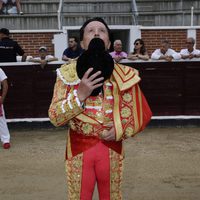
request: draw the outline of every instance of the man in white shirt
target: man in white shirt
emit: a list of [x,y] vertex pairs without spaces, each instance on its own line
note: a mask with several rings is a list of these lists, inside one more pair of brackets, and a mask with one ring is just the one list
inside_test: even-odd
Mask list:
[[151,59],[157,60],[161,60],[172,61],[172,59],[177,60],[181,59],[181,58],[180,54],[173,50],[174,49],[169,48],[170,46],[170,45],[169,41],[165,40],[161,42],[161,46],[160,49],[156,49],[153,53],[152,52]]
[[43,46],[42,45],[39,49],[39,56],[37,57],[31,58],[27,61],[31,62],[40,63],[42,68],[46,67],[44,66],[49,62],[55,61],[59,60],[55,57],[51,55],[47,55],[47,47]]
[[200,58],[200,50],[195,49],[194,47],[195,43],[195,39],[191,37],[190,37],[188,38],[187,39],[186,44],[187,48],[186,49],[182,49],[180,52],[180,54],[183,60],[184,59],[189,59],[196,58]]

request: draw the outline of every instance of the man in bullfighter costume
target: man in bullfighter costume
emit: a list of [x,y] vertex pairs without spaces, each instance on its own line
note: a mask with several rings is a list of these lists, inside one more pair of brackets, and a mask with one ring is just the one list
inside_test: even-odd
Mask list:
[[87,20],[80,29],[80,39],[82,48],[85,50],[78,60],[62,66],[57,72],[57,77],[52,102],[49,109],[49,116],[52,123],[56,126],[61,126],[67,124],[69,127],[67,136],[66,159],[66,163],[68,186],[68,200],[92,200],[93,193],[96,182],[97,184],[100,200],[122,200],[121,188],[123,161],[123,152],[122,141],[142,131],[150,120],[152,114],[147,102],[138,84],[140,80],[137,70],[120,64],[114,63],[108,52],[110,44],[110,30],[103,19],[98,17]]

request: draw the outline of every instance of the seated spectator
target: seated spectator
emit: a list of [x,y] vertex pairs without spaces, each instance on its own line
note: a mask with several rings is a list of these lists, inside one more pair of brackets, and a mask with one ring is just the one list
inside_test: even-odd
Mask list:
[[186,43],[187,47],[186,49],[182,49],[180,52],[180,54],[182,58],[183,59],[187,59],[187,58],[191,59],[197,57],[195,58],[199,58],[200,56],[200,50],[195,49],[194,47],[195,43],[195,39],[191,37],[189,39],[188,37]]
[[161,42],[161,46],[160,49],[156,49],[153,53],[152,52],[151,59],[160,60],[172,61],[172,59],[178,60],[182,58],[181,57],[180,54],[173,50],[174,49],[169,48],[170,46],[170,45],[169,41],[165,40]]
[[139,59],[144,60],[148,60],[149,58],[148,54],[145,47],[144,41],[141,39],[136,39],[134,43],[134,48],[133,52],[129,54],[127,58],[131,60],[135,60]]
[[[21,15],[23,15],[23,13],[21,7],[20,0],[0,0],[0,14],[17,14],[17,13]],[[9,6],[10,6],[12,7],[9,8]],[[5,7],[5,9],[2,8]],[[7,9],[8,6],[9,9]]]
[[43,46],[42,45],[39,49],[39,57],[30,58],[28,61],[31,62],[40,63],[42,68],[46,67],[44,66],[49,62],[55,61],[59,60],[55,57],[51,55],[47,55],[47,47]]
[[65,49],[63,53],[62,60],[65,61],[70,61],[71,59],[76,60],[77,60],[79,56],[80,56],[83,51],[83,49],[79,46],[78,41],[79,40],[75,37],[73,36],[69,38],[68,43],[68,48]]
[[118,62],[122,60],[123,59],[127,58],[127,53],[122,51],[122,44],[121,40],[117,39],[119,40],[115,40],[113,45],[114,51],[112,52],[110,52],[110,54],[116,63],[117,62]]
[[9,30],[5,28],[1,28],[0,31],[0,62],[17,62],[17,55],[18,55],[22,56],[22,60],[20,61],[24,62],[26,59],[26,55],[24,51],[19,44],[15,41],[9,38],[10,32],[9,34]]

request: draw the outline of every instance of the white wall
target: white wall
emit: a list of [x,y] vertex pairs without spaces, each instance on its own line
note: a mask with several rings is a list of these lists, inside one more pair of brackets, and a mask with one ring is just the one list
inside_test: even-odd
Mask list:
[[59,33],[61,34],[56,34],[55,33],[54,38],[52,42],[54,44],[54,48],[55,56],[56,57],[60,60],[62,60],[62,56],[63,52],[67,47],[68,43],[68,37],[67,33]]

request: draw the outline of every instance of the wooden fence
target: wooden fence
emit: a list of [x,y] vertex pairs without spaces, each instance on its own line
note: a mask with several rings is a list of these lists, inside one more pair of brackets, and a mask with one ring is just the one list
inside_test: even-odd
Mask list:
[[[140,75],[142,79],[140,85],[152,109],[154,116],[163,116],[186,115],[200,115],[200,60],[190,61],[186,61],[166,62],[162,61],[132,62],[124,59],[123,63],[139,70]],[[57,62],[53,64],[50,64],[43,69],[37,64],[23,63],[19,63],[16,65],[10,63],[0,65],[3,70],[4,70],[8,77],[9,85],[9,91],[4,105],[6,112],[6,116],[8,119],[27,118],[44,118],[48,117],[48,108],[50,104],[53,93],[53,89],[56,78],[56,70],[62,63]]]

